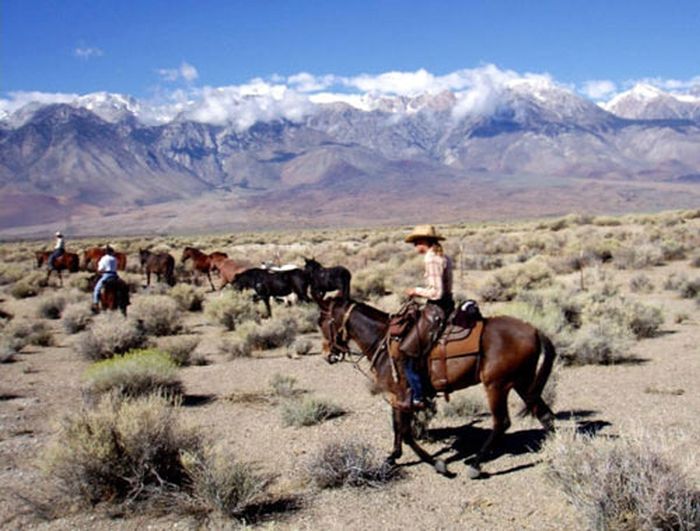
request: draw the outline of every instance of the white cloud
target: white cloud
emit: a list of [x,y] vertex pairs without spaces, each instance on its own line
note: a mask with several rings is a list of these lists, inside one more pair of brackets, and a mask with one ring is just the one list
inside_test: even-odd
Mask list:
[[79,58],[85,60],[91,59],[96,57],[100,57],[104,55],[104,51],[99,48],[95,47],[82,46],[74,48],[73,55]]
[[608,99],[617,93],[617,86],[613,81],[607,80],[591,80],[584,83],[581,92],[588,97],[594,100],[599,100]]
[[178,68],[164,69],[158,69],[157,72],[165,81],[174,82],[181,79],[188,83],[195,81],[199,76],[197,69],[192,65],[186,62],[182,62]]
[[9,93],[9,98],[6,99],[0,98],[0,110],[11,113],[31,103],[36,103],[42,105],[69,103],[74,102],[80,95],[65,93],[47,93],[35,91],[18,91]]

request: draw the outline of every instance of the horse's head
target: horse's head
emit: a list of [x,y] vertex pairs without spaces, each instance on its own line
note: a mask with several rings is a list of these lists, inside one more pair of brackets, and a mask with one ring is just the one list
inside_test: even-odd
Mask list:
[[322,267],[320,263],[315,260],[314,258],[306,258],[304,257],[305,264],[304,269],[310,272],[316,271]]
[[191,247],[185,247],[183,250],[182,258],[181,259],[181,263],[185,263],[187,259],[192,258],[194,249]]
[[140,259],[141,267],[144,267],[148,258],[151,254],[150,250],[144,249],[139,249],[139,255]]
[[339,298],[333,298],[319,301],[320,313],[318,324],[321,330],[323,338],[322,349],[322,356],[328,363],[332,364],[342,360],[350,351],[345,325],[354,304]]
[[249,269],[236,273],[233,277],[233,279],[230,284],[237,290],[241,291],[245,289],[254,289],[255,284],[255,280],[253,276],[253,271],[250,269]]

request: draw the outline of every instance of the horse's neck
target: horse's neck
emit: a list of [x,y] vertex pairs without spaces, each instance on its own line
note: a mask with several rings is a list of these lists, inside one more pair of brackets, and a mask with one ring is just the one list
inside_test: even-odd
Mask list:
[[355,341],[367,358],[372,358],[378,345],[378,343],[384,339],[387,331],[388,323],[368,316],[363,314],[359,308],[356,312],[356,317],[348,319],[346,327],[348,331],[348,335]]

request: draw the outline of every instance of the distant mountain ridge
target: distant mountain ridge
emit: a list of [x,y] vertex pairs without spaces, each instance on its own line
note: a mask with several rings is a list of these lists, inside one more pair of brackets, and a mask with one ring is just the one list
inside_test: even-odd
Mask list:
[[[470,182],[472,188],[506,186],[510,179],[528,175],[564,179],[594,179],[606,182],[697,183],[700,165],[700,96],[672,94],[640,85],[600,106],[567,89],[548,83],[515,83],[500,89],[492,101],[466,102],[451,91],[407,97],[367,96],[356,106],[341,102],[319,103],[291,100],[284,109],[270,110],[271,120],[252,120],[249,112],[257,96],[233,97],[226,111],[231,118],[225,121],[214,110],[193,104],[174,110],[148,109],[132,97],[105,93],[88,94],[66,102],[49,104],[31,103],[0,118],[0,229],[63,220],[71,214],[94,215],[96,209],[116,211],[203,197],[235,197],[239,208],[267,206],[273,211],[290,197],[319,202],[345,194],[359,202],[401,187],[415,187],[429,198],[436,190],[447,190],[451,184]],[[33,213],[31,205],[38,201],[49,206]],[[447,193],[439,201],[459,200]]]

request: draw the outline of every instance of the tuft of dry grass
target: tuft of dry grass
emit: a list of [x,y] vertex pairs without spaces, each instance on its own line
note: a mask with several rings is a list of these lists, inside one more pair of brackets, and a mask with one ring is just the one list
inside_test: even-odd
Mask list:
[[85,330],[89,325],[92,319],[92,311],[87,303],[77,303],[68,304],[63,311],[62,316],[62,321],[65,331],[72,334]]
[[287,426],[299,427],[315,425],[329,419],[343,415],[346,412],[339,406],[330,402],[313,397],[307,396],[300,400],[289,400],[282,405],[281,413],[283,424]]
[[328,442],[320,451],[320,452],[306,463],[306,473],[314,484],[320,489],[335,488],[347,486],[356,487],[369,487],[378,488],[402,476],[400,469],[379,459],[375,450],[364,443],[353,441]]
[[239,292],[228,290],[220,297],[207,301],[205,305],[205,314],[209,320],[222,325],[229,330],[235,330],[238,325],[247,321],[259,321],[260,317],[255,304],[246,296]]
[[168,354],[176,365],[181,366],[186,366],[196,364],[197,358],[192,356],[200,342],[199,336],[173,336],[171,337],[160,337],[156,342],[158,349]]

